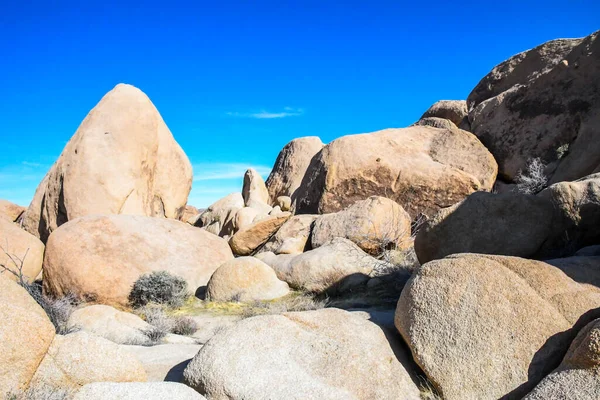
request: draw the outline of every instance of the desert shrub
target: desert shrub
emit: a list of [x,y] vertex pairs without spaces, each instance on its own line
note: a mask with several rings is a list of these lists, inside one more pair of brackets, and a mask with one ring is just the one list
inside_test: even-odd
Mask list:
[[180,335],[192,336],[198,329],[198,325],[192,318],[183,316],[177,316],[173,318],[173,322],[172,333]]
[[173,307],[179,307],[183,304],[188,295],[186,282],[183,278],[173,275],[166,271],[156,271],[151,273],[142,275],[134,284],[131,292],[129,296],[129,300],[132,307],[136,308],[144,306],[150,303],[164,304]]
[[150,346],[154,345],[159,344],[164,337],[168,334],[168,331],[158,328],[154,326],[141,332],[149,339],[149,343],[145,343]]
[[560,146],[556,149],[556,156],[558,160],[560,160],[566,156],[568,154],[569,150],[569,143],[567,143]]
[[545,188],[548,183],[548,178],[544,172],[545,166],[539,157],[529,161],[525,170],[519,172],[515,180],[517,184],[516,187],[517,191],[526,194],[536,194]]
[[150,304],[140,309],[139,314],[146,322],[159,330],[164,332],[169,333],[173,330],[173,322],[172,318],[167,315],[163,307],[159,305],[154,304]]
[[242,310],[241,317],[246,318],[259,315],[267,315],[280,314],[288,312],[305,311],[317,310],[327,307],[328,299],[320,299],[308,294],[304,294],[296,295],[292,294],[280,299],[273,301],[257,301],[247,304],[245,308]]
[[0,246],[0,248],[8,258],[13,265],[10,267],[0,263],[0,273],[9,273],[15,276],[17,283],[26,290],[29,294],[43,309],[55,327],[56,334],[66,334],[71,333],[78,329],[68,327],[68,321],[78,302],[74,295],[69,294],[61,298],[52,298],[43,294],[41,282],[37,281],[31,282],[24,276],[22,270],[27,253],[21,258],[13,254],[8,253],[5,249]]

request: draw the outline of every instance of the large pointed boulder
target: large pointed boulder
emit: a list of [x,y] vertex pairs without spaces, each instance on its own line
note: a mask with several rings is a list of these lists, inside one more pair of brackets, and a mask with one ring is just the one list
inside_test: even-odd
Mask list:
[[119,84],[102,98],[86,117],[40,185],[33,200],[24,216],[24,226],[26,230],[46,241],[50,233],[66,222],[79,217],[94,214],[127,214],[174,218],[179,218],[184,211],[192,181],[192,167],[187,157],[176,141],[156,108],[144,93],[131,85]]

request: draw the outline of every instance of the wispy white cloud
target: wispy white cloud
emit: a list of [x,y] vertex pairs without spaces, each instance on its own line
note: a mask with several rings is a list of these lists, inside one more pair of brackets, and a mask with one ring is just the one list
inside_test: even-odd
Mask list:
[[290,117],[303,115],[305,111],[301,108],[284,107],[283,111],[277,112],[271,112],[264,110],[257,112],[247,113],[249,112],[227,112],[226,115],[232,117],[246,118],[261,119],[274,119]]
[[271,168],[263,165],[253,165],[241,163],[197,163],[193,165],[194,175],[193,182],[212,180],[242,179],[246,170],[253,167],[264,179],[269,175]]

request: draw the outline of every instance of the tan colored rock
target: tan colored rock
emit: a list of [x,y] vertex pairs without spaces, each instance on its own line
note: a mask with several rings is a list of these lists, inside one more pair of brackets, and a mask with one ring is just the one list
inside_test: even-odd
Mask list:
[[236,233],[239,229],[243,229],[251,225],[256,217],[259,215],[259,211],[257,209],[250,207],[244,207],[239,209],[235,215],[235,222],[234,224]]
[[370,274],[377,265],[382,262],[370,256],[349,240],[342,238],[336,238],[318,248],[295,256],[288,262],[274,262],[270,260],[265,260],[275,271],[279,279],[285,281],[293,288],[316,293],[325,292],[341,292],[354,286],[366,283]]
[[12,222],[16,222],[22,215],[25,212],[26,208],[10,202],[6,200],[0,199],[0,217],[8,220]]
[[2,396],[10,392],[16,392],[26,389],[38,366],[44,357],[55,335],[55,329],[43,310],[27,292],[15,282],[0,275],[0,326],[0,392]]
[[322,310],[253,317],[242,321],[212,338],[189,364],[184,373],[186,383],[211,399],[325,399],[329,400],[406,399],[419,399],[419,392],[406,369],[398,360],[381,328],[359,316],[337,309]]
[[482,141],[495,157],[499,166],[499,176],[506,181],[514,180],[520,171],[525,169],[531,159],[541,158],[544,163],[552,166],[546,170],[551,183],[577,179],[600,170],[600,149],[597,126],[600,122],[600,80],[589,78],[600,74],[600,41],[598,31],[582,39],[561,39],[548,42],[531,50],[516,55],[494,68],[475,88],[468,99],[472,131]]
[[289,218],[289,214],[281,217],[269,217],[258,221],[240,230],[231,237],[229,241],[229,244],[234,254],[243,256],[244,255],[249,255],[256,251],[259,247],[268,241]]
[[453,122],[449,120],[444,118],[432,117],[426,117],[428,118],[423,118],[412,125],[415,126],[427,126],[435,128],[446,129],[446,130],[457,129],[457,126]]
[[526,396],[524,400],[559,400],[564,399],[595,400],[600,398],[600,319],[596,319],[583,328],[572,343],[566,355],[558,368],[540,382],[532,392]]
[[124,215],[110,215],[108,216],[90,216],[71,221],[55,231],[49,238],[44,261],[44,291],[52,295],[61,296],[67,293],[72,293],[80,298],[94,299],[96,303],[127,305],[129,294],[134,283],[141,275],[154,271],[166,271],[185,279],[192,294],[198,288],[205,285],[214,271],[223,263],[234,258],[225,240],[207,232],[176,220]]
[[209,206],[200,216],[194,226],[201,227],[214,234],[222,237],[225,236],[231,236],[235,231],[235,217],[237,212],[244,207],[244,201],[241,193],[238,192],[232,193]]
[[270,197],[263,179],[255,169],[251,168],[245,171],[242,194],[246,206],[250,206],[254,203],[261,203],[268,206],[270,203]]
[[44,385],[60,388],[77,388],[92,382],[142,382],[147,380],[145,370],[139,361],[130,353],[122,349],[118,345],[100,337],[81,331],[64,336],[57,335],[43,360],[39,366],[32,380],[32,385]]
[[188,363],[198,352],[202,346],[198,344],[161,344],[152,346],[124,345],[120,347],[134,355],[142,364],[148,376],[148,381],[153,382],[160,382],[164,381],[179,382],[183,382],[183,372]]
[[187,204],[189,205],[186,205],[182,214],[179,220],[183,222],[191,223],[193,225],[195,222],[195,220],[191,220],[201,214],[199,210],[195,207],[191,205]]
[[214,272],[207,286],[207,299],[214,301],[233,301],[248,302],[258,300],[271,300],[285,296],[289,293],[289,287],[287,283],[280,281],[272,268],[268,265],[256,258],[252,257],[240,257],[223,264]]
[[[45,246],[38,238],[30,234],[8,219],[0,218],[0,275],[5,275],[8,279],[17,280],[17,276],[13,273],[19,274],[19,269],[27,280],[32,281],[41,273]],[[3,270],[7,267],[10,271]]]
[[312,248],[319,247],[336,237],[346,238],[358,245],[364,251],[375,256],[381,255],[385,250],[408,248],[411,243],[411,219],[407,212],[398,204],[392,200],[382,197],[372,196],[364,200],[358,201],[349,207],[336,213],[322,215],[316,219],[312,230],[311,241]]
[[83,307],[74,311],[69,318],[68,325],[71,329],[78,329],[97,336],[102,337],[114,343],[121,344],[151,344],[150,339],[143,332],[152,328],[149,324],[136,315],[126,312],[120,311],[110,306],[97,304]]
[[320,139],[314,135],[310,137],[303,137],[295,139],[286,144],[280,152],[266,183],[271,199],[276,199],[281,196],[289,196],[294,203],[296,199],[296,191],[301,185],[308,168],[314,156],[322,149],[324,145]]
[[315,157],[298,193],[296,207],[297,213],[321,214],[335,212],[374,195],[386,197],[397,202],[414,218],[419,213],[430,215],[443,208],[456,203],[474,191],[491,189],[496,177],[497,166],[492,156],[475,136],[463,130],[446,130],[420,126],[401,129],[388,129],[372,133],[344,136],[330,143]]
[[468,115],[467,102],[463,100],[440,100],[432,105],[420,118],[422,120],[426,118],[440,118],[448,120],[457,126],[459,126]]
[[288,196],[278,196],[276,200],[276,205],[279,206],[282,211],[289,211],[291,210],[292,202],[291,198]]
[[179,383],[171,382],[128,382],[124,383],[106,382],[99,382],[85,385],[82,389],[78,391],[72,400],[105,400],[109,399],[114,400],[162,400],[166,399],[189,400],[206,400],[205,397],[199,394],[187,386]]
[[192,183],[192,167],[184,152],[174,139],[159,113],[150,100],[142,91],[130,85],[119,84],[102,98],[81,124],[40,186],[33,201],[25,214],[23,223],[26,230],[46,241],[49,234],[65,222],[83,216],[95,214],[129,214],[173,218],[178,219],[183,212]]
[[451,254],[464,252],[519,256],[528,258],[547,259],[572,255],[580,248],[600,242],[600,232],[596,228],[600,222],[600,174],[594,174],[573,182],[561,182],[551,186],[535,196],[513,193],[493,194],[475,193],[460,203],[441,211],[430,219],[420,231],[415,240],[415,249],[419,258],[422,263]]
[[402,292],[395,315],[395,324],[411,349],[414,358],[445,399],[496,399],[506,397],[521,398],[559,364],[577,330],[592,319],[600,315],[600,288],[576,282],[559,269],[547,263],[514,257],[460,254],[425,264],[415,273]]
[[458,253],[478,253],[530,257],[536,254],[547,238],[555,220],[553,206],[550,201],[535,196],[509,193],[502,194],[474,193],[458,204],[441,210],[427,221],[416,236],[415,243],[415,251],[421,263],[443,258],[448,255]]
[[281,279],[281,276],[285,278],[290,269],[290,265],[292,260],[298,255],[296,254],[276,254],[272,252],[262,252],[255,255],[256,258],[262,261],[271,267]]
[[317,216],[305,214],[301,215],[293,216],[284,223],[281,227],[265,244],[259,251],[259,253],[266,252],[272,252],[276,254],[299,254],[306,251],[308,239],[311,233],[311,227]]

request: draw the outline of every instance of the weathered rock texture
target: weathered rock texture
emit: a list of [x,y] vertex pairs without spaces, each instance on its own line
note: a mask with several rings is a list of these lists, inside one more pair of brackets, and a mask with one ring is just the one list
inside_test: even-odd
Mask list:
[[[524,169],[530,159],[538,157],[551,166],[546,170],[551,177],[551,183],[567,180],[574,180],[600,170],[600,143],[598,139],[600,119],[600,80],[596,78],[600,73],[600,41],[597,32],[583,39],[564,39],[554,40],[514,56],[497,66],[479,83],[468,97],[469,115],[473,133],[478,136],[498,161],[500,177],[509,181],[515,178],[519,171]],[[558,148],[568,145],[568,153],[559,160]]]
[[431,118],[440,118],[448,120],[457,126],[459,126],[468,115],[467,106],[467,102],[463,100],[440,100],[432,105],[421,117],[420,119]]
[[493,194],[485,193],[474,193],[458,204],[440,211],[434,217],[430,218],[418,234],[415,241],[415,250],[421,263],[456,253],[479,253],[517,256],[531,258],[545,259],[573,255],[579,248],[600,243],[600,231],[596,228],[600,223],[600,174],[594,174],[573,182],[561,182],[551,186],[535,196],[516,193]]
[[251,168],[245,171],[242,194],[244,200],[244,204],[249,207],[257,206],[260,207],[264,205],[267,206],[270,204],[270,197],[263,179],[255,169]]
[[130,353],[111,342],[103,338],[82,331],[63,336],[58,334],[54,339],[46,355],[36,371],[31,384],[35,386],[45,385],[57,388],[78,388],[89,383],[98,382],[143,382],[148,379],[141,363]]
[[324,310],[255,317],[240,322],[212,338],[202,349],[187,367],[184,374],[187,384],[214,400],[229,399],[233,400],[250,399],[320,399],[335,400],[363,399],[419,399],[419,392],[406,370],[398,360],[381,328],[359,316],[337,309]]
[[308,239],[311,233],[311,227],[317,216],[305,214],[294,216],[286,221],[272,237],[260,248],[259,253],[266,252],[272,252],[276,254],[299,254],[307,250]]
[[312,248],[317,248],[337,237],[349,239],[366,252],[375,256],[382,254],[385,250],[407,248],[411,243],[411,218],[402,207],[392,200],[382,197],[372,196],[367,199],[358,202],[340,212],[319,216],[316,220],[312,229],[311,242]]
[[217,201],[208,207],[200,216],[196,222],[195,226],[201,227],[214,234],[222,237],[225,236],[231,236],[235,231],[235,219],[237,211],[244,207],[244,200],[241,193],[235,192]]
[[[0,275],[4,275],[10,279],[14,280],[18,279],[17,275],[21,272],[26,280],[33,281],[38,275],[41,272],[45,246],[38,238],[21,229],[18,225],[7,219],[0,218]],[[5,271],[6,268],[11,271]]]
[[92,214],[128,214],[174,218],[180,218],[186,204],[192,181],[192,167],[184,152],[174,139],[159,113],[150,100],[141,90],[129,85],[119,84],[102,98],[86,117],[40,185],[24,217],[24,228],[45,242],[52,231],[69,220]]
[[112,215],[108,216],[90,216],[71,221],[58,229],[49,238],[44,261],[44,292],[58,296],[71,293],[80,298],[92,299],[99,303],[127,305],[130,291],[134,282],[143,274],[153,271],[167,271],[185,279],[188,284],[188,289],[193,293],[198,287],[206,285],[213,272],[223,263],[233,258],[231,251],[225,240],[205,231],[176,220],[124,215]]
[[199,394],[192,389],[180,383],[168,382],[146,382],[142,383],[136,382],[123,383],[105,382],[86,384],[82,389],[78,391],[73,400],[105,400],[109,399],[116,400],[136,400],[140,399],[147,400],[162,400],[166,399],[189,400],[206,400],[205,397]]
[[564,399],[595,400],[600,398],[600,319],[591,322],[581,330],[571,345],[565,357],[558,368],[545,378],[540,383],[530,394],[526,396],[524,400],[560,400]]
[[271,216],[261,220],[243,228],[234,234],[229,241],[229,244],[234,254],[239,255],[250,255],[256,251],[259,247],[268,241],[289,218],[291,214],[287,213],[285,215],[277,217],[278,216]]
[[293,202],[296,198],[296,191],[300,186],[313,157],[325,146],[317,136],[297,138],[293,140],[284,146],[277,158],[273,168],[266,182],[271,199],[276,199],[280,196],[289,196]]
[[411,278],[402,292],[396,311],[395,324],[410,347],[416,361],[446,399],[477,399],[520,398],[532,389],[538,382],[559,365],[577,331],[588,322],[600,315],[600,289],[592,285],[576,282],[558,268],[543,262],[512,257],[460,254],[425,264]]
[[25,212],[26,208],[10,202],[9,201],[0,199],[0,217],[8,220],[12,222],[16,222],[22,215]]
[[474,135],[458,129],[448,130],[420,126],[401,129],[388,129],[372,133],[345,136],[335,140],[326,146],[314,158],[297,193],[296,212],[301,213],[321,214],[335,212],[374,195],[386,197],[397,202],[414,217],[421,212],[430,215],[442,208],[456,203],[474,191],[491,189],[496,177],[497,166],[493,157]]
[[256,258],[252,257],[240,257],[223,264],[214,272],[207,286],[207,299],[215,301],[240,301],[244,302],[258,300],[272,300],[287,295],[289,292],[288,284],[278,279],[273,269],[268,265]]
[[15,282],[0,275],[0,324],[0,395],[4,396],[10,392],[18,392],[26,388],[55,337],[55,329],[43,310],[27,292]]

